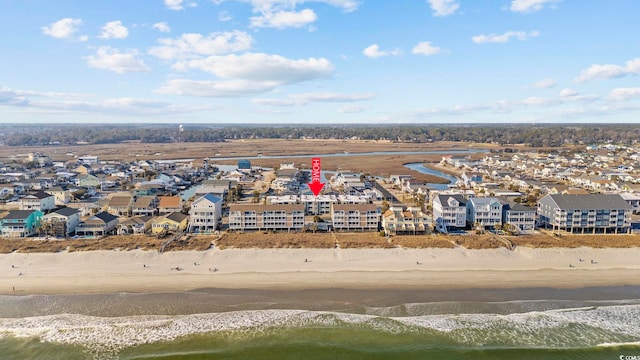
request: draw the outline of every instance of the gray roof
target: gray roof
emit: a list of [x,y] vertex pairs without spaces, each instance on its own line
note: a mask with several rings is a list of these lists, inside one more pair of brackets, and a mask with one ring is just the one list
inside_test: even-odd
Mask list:
[[79,210],[74,208],[66,207],[64,207],[54,211],[54,213],[59,214],[63,216],[70,216],[79,212]]
[[604,210],[623,209],[631,210],[631,206],[618,194],[553,194],[547,195],[560,209],[571,210],[577,210],[600,209]]
[[470,198],[472,199],[468,200],[474,204],[490,204],[496,202],[500,203],[502,206],[502,203],[497,198],[493,197],[490,197],[486,198]]
[[190,216],[179,212],[173,212],[165,216],[168,219],[179,223],[183,221],[184,219],[189,217]]
[[35,212],[35,210],[12,210],[8,212],[8,214],[2,219],[9,220],[23,220],[28,218],[31,214]]
[[460,207],[462,207],[466,206],[467,201],[462,195],[458,194],[441,194],[437,195],[438,200],[439,199],[440,203],[444,205],[447,204],[448,207],[448,200],[449,198],[453,198],[459,202],[460,203]]
[[118,219],[118,217],[111,214],[107,212],[103,211],[93,216],[96,218],[98,218],[106,223],[108,223],[116,219]]

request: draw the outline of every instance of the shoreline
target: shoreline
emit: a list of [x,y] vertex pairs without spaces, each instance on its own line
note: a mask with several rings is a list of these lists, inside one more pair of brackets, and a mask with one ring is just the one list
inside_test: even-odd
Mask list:
[[503,249],[469,250],[460,248],[452,249],[236,249],[158,253],[150,251],[98,251],[45,254],[0,254],[0,295],[91,294],[125,292],[138,293],[191,291],[210,288],[234,289],[293,290],[334,288],[357,289],[403,289],[407,290],[491,288],[577,288],[593,286],[640,286],[640,248],[603,249],[583,248],[561,248],[539,249],[519,247],[514,251]]

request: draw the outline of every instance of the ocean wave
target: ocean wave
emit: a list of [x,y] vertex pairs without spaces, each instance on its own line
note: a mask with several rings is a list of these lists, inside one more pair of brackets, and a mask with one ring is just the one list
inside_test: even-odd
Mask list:
[[411,333],[417,335],[446,337],[455,343],[466,346],[529,347],[593,347],[605,344],[626,344],[640,342],[640,305],[616,305],[612,306],[587,307],[508,314],[457,314],[412,316],[400,317],[302,310],[259,310],[172,316],[154,315],[119,317],[100,317],[71,314],[64,314],[22,318],[0,319],[0,336],[33,337],[45,342],[82,345],[94,352],[116,352],[124,348],[138,345],[170,341],[189,335],[224,332],[238,336],[261,336],[281,329],[304,328],[360,327],[392,334]]

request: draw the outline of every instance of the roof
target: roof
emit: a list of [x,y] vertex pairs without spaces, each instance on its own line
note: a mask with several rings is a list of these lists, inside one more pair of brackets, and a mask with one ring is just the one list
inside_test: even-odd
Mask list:
[[20,220],[27,219],[31,214],[35,212],[35,210],[12,210],[2,219],[7,220]]
[[110,200],[108,204],[109,207],[126,207],[130,204],[132,197],[128,195],[119,195],[117,196],[113,196]]
[[359,211],[363,212],[370,211],[377,211],[379,207],[377,205],[373,204],[333,204],[333,210],[336,211]]
[[437,197],[442,205],[447,205],[448,207],[448,200],[449,198],[453,198],[460,203],[461,208],[462,207],[466,206],[467,201],[462,195],[458,194],[438,194]]
[[473,203],[478,205],[482,204],[486,205],[487,204],[491,204],[497,202],[501,204],[502,205],[498,199],[494,197],[490,197],[486,198],[471,198],[469,201]]
[[152,203],[155,198],[154,196],[142,196],[137,198],[134,204],[134,208],[149,208],[152,204]]
[[153,216],[138,216],[130,218],[126,219],[124,219],[118,224],[123,225],[143,225],[155,217]]
[[173,212],[165,216],[168,219],[176,222],[179,223],[183,221],[187,218],[188,218],[188,215],[178,212]]
[[178,196],[162,196],[160,197],[159,198],[159,208],[179,208],[181,205],[181,198]]
[[305,205],[303,204],[271,204],[267,205],[253,204],[230,204],[230,212],[241,212],[254,211],[258,213],[268,211],[284,211],[288,212],[299,211],[304,211]]
[[559,208],[568,210],[595,209],[609,210],[618,209],[631,209],[631,205],[626,202],[619,194],[552,194],[547,196],[552,199]]
[[74,214],[79,213],[79,210],[77,209],[72,208],[68,207],[64,207],[54,211],[54,213],[65,216],[70,216]]
[[118,219],[118,217],[111,214],[107,212],[103,211],[93,216],[95,218],[97,218],[105,222],[106,223],[108,223],[114,220]]
[[26,196],[29,197],[35,197],[39,199],[43,199],[54,196],[43,191],[35,191],[37,192],[30,193]]
[[210,193],[208,193],[198,198],[193,203],[201,201],[203,199],[205,199],[213,203],[217,203],[222,201],[222,199]]

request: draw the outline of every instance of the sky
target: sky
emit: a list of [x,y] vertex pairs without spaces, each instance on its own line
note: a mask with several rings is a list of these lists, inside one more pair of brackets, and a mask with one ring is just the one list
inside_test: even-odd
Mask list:
[[0,0],[0,123],[174,123],[315,124],[358,123],[363,124],[482,123],[640,123],[640,0],[161,0]]

